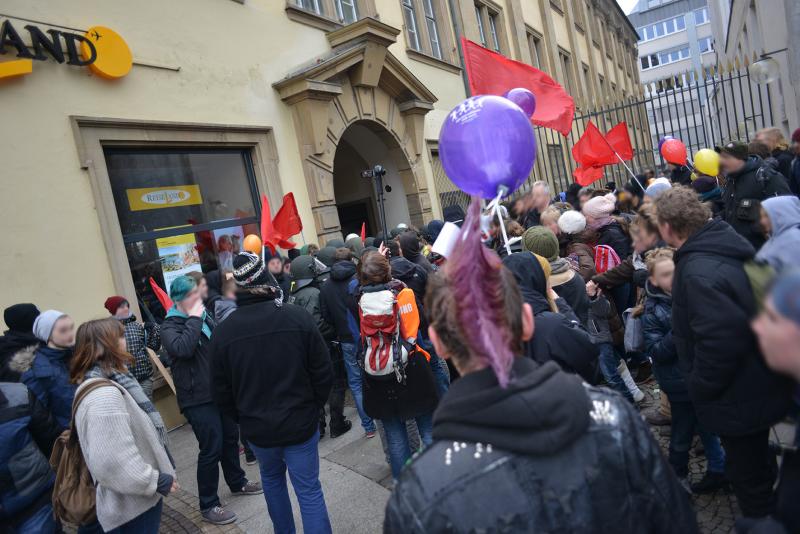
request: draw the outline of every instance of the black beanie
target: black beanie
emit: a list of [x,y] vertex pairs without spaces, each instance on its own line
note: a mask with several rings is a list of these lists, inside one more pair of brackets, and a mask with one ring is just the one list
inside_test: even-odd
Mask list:
[[9,330],[30,333],[32,332],[34,321],[40,314],[39,310],[33,303],[21,303],[10,306],[4,310],[4,321]]

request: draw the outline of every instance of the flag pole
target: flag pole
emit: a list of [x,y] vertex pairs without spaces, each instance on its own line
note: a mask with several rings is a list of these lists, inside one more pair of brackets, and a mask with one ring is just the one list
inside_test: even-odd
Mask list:
[[612,151],[618,159],[620,163],[622,163],[633,179],[633,181],[637,183],[644,193],[645,189],[631,169],[614,148],[606,138],[605,135],[601,135],[604,141]]

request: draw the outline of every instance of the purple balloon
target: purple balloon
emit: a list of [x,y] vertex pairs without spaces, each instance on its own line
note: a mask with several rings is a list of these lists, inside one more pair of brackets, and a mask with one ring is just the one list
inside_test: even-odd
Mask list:
[[670,135],[664,135],[659,141],[658,145],[659,153],[660,153],[662,147],[666,140],[674,139],[674,137]]
[[504,96],[506,98],[518,105],[528,117],[532,117],[536,108],[536,99],[534,94],[526,88],[515,88],[508,91]]
[[450,112],[441,129],[439,142],[440,156],[444,170],[453,183],[466,193],[492,199],[496,197],[500,188],[504,186],[508,188],[507,195],[516,190],[529,177],[536,155],[536,140],[530,120],[520,107],[503,97],[487,95],[468,98]]

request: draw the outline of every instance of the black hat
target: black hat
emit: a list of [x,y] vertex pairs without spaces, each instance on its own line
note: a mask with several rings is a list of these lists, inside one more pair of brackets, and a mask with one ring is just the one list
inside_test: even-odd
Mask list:
[[40,315],[40,311],[33,303],[23,303],[10,306],[4,310],[4,322],[10,330],[22,332],[31,333],[35,319]]
[[274,287],[274,283],[263,261],[258,255],[248,252],[241,252],[234,257],[233,262],[233,275],[237,286],[248,289],[259,288]]
[[288,256],[290,260],[293,260],[301,255],[301,253],[299,249],[294,248],[288,250]]
[[748,159],[749,153],[748,144],[740,141],[732,141],[722,146],[716,146],[715,150],[717,153],[729,155],[741,160],[745,161]]

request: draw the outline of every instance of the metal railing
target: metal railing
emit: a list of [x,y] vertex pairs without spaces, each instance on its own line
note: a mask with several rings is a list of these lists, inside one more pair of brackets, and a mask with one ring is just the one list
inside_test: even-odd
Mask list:
[[[726,67],[710,67],[698,72],[691,71],[643,85],[642,95],[599,106],[592,110],[575,116],[568,137],[548,128],[535,126],[538,153],[532,174],[511,198],[516,198],[528,192],[535,180],[549,181],[554,192],[563,191],[574,181],[572,174],[577,165],[572,156],[572,148],[583,133],[588,122],[592,121],[602,132],[606,132],[622,120],[628,125],[634,156],[628,164],[635,174],[652,168],[658,175],[664,163],[657,149],[659,139],[668,134],[685,142],[690,157],[700,148],[710,148],[732,140],[748,141],[757,130],[774,125],[772,100],[769,85],[761,85],[750,79],[747,59],[742,67],[738,60]],[[460,192],[444,173],[434,152],[434,180],[442,208],[454,204],[467,207],[469,196]],[[617,164],[605,167],[605,177],[598,181],[598,187],[612,180],[619,186],[628,182],[630,177],[623,165]]]

